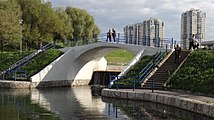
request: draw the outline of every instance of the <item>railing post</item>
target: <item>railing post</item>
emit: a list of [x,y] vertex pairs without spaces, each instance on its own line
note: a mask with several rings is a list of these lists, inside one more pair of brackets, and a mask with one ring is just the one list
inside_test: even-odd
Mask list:
[[118,76],[115,78],[117,78],[116,81],[117,85],[116,83],[116,90],[118,90]]
[[154,93],[154,78],[152,78],[152,93]]
[[8,70],[8,73],[10,76],[11,72],[10,67]]
[[135,77],[132,78],[134,78],[133,81],[133,91],[135,91]]
[[171,40],[171,48],[173,48],[173,37]]
[[16,82],[16,70],[14,70],[14,79]]
[[109,82],[108,89],[110,89],[111,85],[111,76],[109,72]]
[[18,69],[20,72],[20,60],[18,63]]
[[24,73],[25,71],[24,76],[25,80],[27,77],[26,73],[27,73],[25,69]]
[[117,43],[121,42],[120,41],[120,33],[118,33],[118,38]]
[[166,52],[167,54],[168,45],[166,43]]
[[4,80],[4,75],[5,75],[4,71],[2,71],[2,80]]

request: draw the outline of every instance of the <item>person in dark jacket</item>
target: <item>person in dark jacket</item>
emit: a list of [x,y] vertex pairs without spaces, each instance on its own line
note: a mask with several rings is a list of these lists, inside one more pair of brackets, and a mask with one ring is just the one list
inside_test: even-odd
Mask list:
[[177,44],[175,48],[175,61],[173,61],[177,64],[179,64],[180,60],[178,59],[180,59],[181,47]]
[[110,28],[109,31],[107,33],[107,38],[106,42],[108,42],[108,39],[111,43],[112,32]]
[[113,41],[116,42],[116,31],[113,27],[112,32]]

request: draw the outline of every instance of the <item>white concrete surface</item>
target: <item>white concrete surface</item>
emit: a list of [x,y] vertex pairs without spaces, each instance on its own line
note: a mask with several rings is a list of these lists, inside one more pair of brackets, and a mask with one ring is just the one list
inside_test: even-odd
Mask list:
[[47,81],[53,81],[68,80],[72,80],[79,79],[84,80],[85,78],[89,79],[89,78],[95,69],[100,70],[104,70],[106,69],[105,60],[100,59],[102,58],[102,57],[116,49],[123,49],[128,50],[135,54],[136,55],[143,50],[142,56],[143,55],[152,55],[159,51],[163,49],[164,48],[159,48],[149,47],[137,45],[120,44],[112,43],[95,43],[97,44],[92,44],[83,46],[79,46],[75,47],[61,49],[61,51],[65,53],[64,54],[41,71],[35,75],[31,77],[32,82]]

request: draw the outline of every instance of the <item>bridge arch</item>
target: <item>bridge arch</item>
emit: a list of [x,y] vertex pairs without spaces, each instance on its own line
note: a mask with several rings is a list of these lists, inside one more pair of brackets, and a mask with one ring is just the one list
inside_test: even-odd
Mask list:
[[61,49],[60,50],[65,53],[62,56],[52,63],[49,65],[52,65],[47,68],[45,68],[40,72],[31,78],[33,83],[34,82],[38,82],[57,81],[65,81],[65,84],[76,82],[73,83],[81,85],[84,84],[88,84],[90,81],[94,70],[105,70],[106,68],[107,63],[105,59],[103,57],[110,52],[116,49],[123,49],[128,50],[135,54],[136,55],[141,52],[145,55],[152,55],[159,51],[163,49],[161,48],[147,47],[146,46],[136,45],[123,44],[109,43],[97,43],[95,44],[87,45]]

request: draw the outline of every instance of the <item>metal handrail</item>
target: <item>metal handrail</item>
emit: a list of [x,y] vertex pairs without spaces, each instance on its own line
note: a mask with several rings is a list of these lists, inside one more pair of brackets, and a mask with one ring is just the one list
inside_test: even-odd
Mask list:
[[[18,68],[19,71],[20,69],[20,67],[25,63],[30,61],[30,60],[41,52],[45,51],[53,47],[54,45],[52,43],[48,43],[50,44],[45,45],[41,51],[41,49],[37,50],[36,50],[32,53],[29,55],[28,55],[21,59],[16,62],[8,67],[9,68],[1,72],[1,75],[4,76],[4,73],[5,75],[8,71],[10,75],[11,71],[17,68]],[[5,77],[1,77],[3,78]]]
[[[135,76],[136,79],[135,82],[140,83],[146,78],[153,69],[155,65],[161,61],[162,59],[163,53],[161,50],[159,53],[155,55],[153,59],[145,66],[137,76],[137,77]],[[118,84],[117,81],[118,83],[119,79],[127,77],[132,77],[134,76],[117,76],[113,75],[115,76],[110,76],[110,83],[108,87],[110,88],[115,82]],[[143,76],[143,80],[142,78]]]
[[[120,81],[120,80],[124,78],[128,78],[129,80],[126,81],[130,81],[131,80],[132,81],[132,85],[133,91],[135,91],[136,85],[137,82],[138,84],[137,78],[138,80],[139,76],[110,76],[110,79],[113,78],[115,79],[113,80],[109,80],[113,82],[113,84],[116,83],[116,87],[117,91],[119,88],[119,84],[120,82],[124,82],[124,80]],[[111,86],[108,87],[111,88]]]
[[139,77],[140,76],[138,80],[140,83],[144,81],[145,79],[154,68],[162,59],[163,57],[163,52],[160,52],[156,55],[155,56],[147,65],[148,66],[145,66],[141,72],[139,73]]

